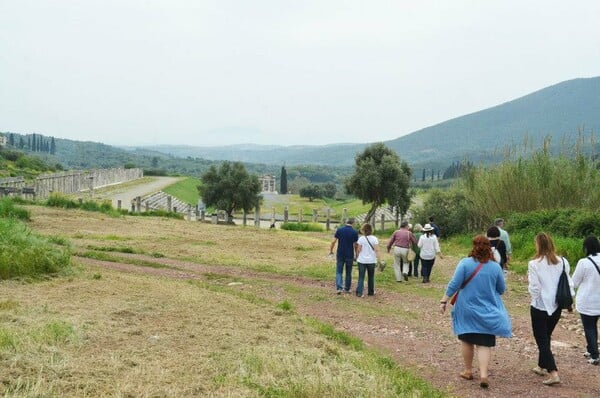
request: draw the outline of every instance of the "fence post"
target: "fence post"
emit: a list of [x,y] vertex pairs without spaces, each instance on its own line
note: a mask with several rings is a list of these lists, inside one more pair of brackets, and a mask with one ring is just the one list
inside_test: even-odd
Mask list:
[[331,209],[329,208],[327,208],[326,223],[326,230],[329,231],[330,229],[330,219]]
[[120,210],[121,210],[122,202],[120,199],[118,200],[117,201],[117,209]]
[[260,227],[260,208],[257,207],[255,210],[254,221],[254,226],[256,227]]
[[272,207],[272,211],[271,224],[274,224],[276,220],[276,218],[275,207]]
[[170,212],[172,211],[172,198],[169,194],[169,196],[167,196],[167,211]]
[[205,210],[201,210],[200,213],[200,221],[203,222],[205,221]]
[[316,223],[318,220],[318,211],[317,209],[313,209],[313,216],[312,221]]
[[141,211],[141,198],[142,197],[138,196],[136,198],[136,208],[138,213],[142,212]]
[[304,210],[300,209],[298,218],[298,222],[301,223],[302,223],[303,219],[303,211]]
[[381,215],[381,231],[384,231],[385,229],[385,215],[383,212]]
[[343,208],[342,212],[342,216],[341,223],[342,225],[346,224],[347,218],[347,208]]
[[150,210],[149,206],[149,202],[147,201],[145,201],[145,212],[149,212]]
[[191,221],[191,207],[192,206],[188,205],[187,214],[187,220],[190,221]]
[[243,214],[243,226],[246,226],[247,224],[247,213],[244,209]]
[[288,206],[285,206],[284,211],[284,223],[287,223],[289,219],[289,210]]

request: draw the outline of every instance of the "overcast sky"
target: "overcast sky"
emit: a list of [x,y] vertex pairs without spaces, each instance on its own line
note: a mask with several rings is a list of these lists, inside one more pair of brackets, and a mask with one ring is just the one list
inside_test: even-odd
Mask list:
[[212,146],[239,143],[290,145],[300,144],[361,143],[390,140],[437,123],[499,104],[568,79],[600,76],[600,1],[528,0],[393,0],[387,1],[215,0],[0,0],[0,131],[31,133],[118,145],[175,144]]

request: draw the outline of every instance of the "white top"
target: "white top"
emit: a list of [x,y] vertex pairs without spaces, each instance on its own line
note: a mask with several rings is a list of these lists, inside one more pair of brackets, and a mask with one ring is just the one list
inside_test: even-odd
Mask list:
[[[572,277],[575,289],[577,287],[576,304],[576,309],[581,314],[592,316],[596,316],[600,315],[600,275],[591,261],[587,258],[583,258],[578,261]],[[600,255],[597,254],[591,257],[600,269]]]
[[[367,236],[360,236],[357,242],[360,247],[359,253],[357,258],[357,262],[364,264],[377,264],[377,258],[375,253],[373,249],[379,244],[377,237],[372,235]],[[373,248],[370,248],[372,244]]]
[[559,264],[549,264],[546,257],[529,261],[528,266],[528,290],[531,297],[531,306],[541,311],[545,311],[551,316],[558,308],[556,301],[556,296],[559,279],[563,269],[562,261],[564,260],[564,265],[568,276],[569,284],[571,288],[571,293],[574,297],[575,293],[573,286],[573,281],[570,276],[570,266],[566,258],[558,256]]
[[430,260],[435,258],[436,254],[440,252],[440,248],[438,240],[435,234],[428,235],[424,233],[425,234],[421,235],[417,244],[420,249],[420,259]]

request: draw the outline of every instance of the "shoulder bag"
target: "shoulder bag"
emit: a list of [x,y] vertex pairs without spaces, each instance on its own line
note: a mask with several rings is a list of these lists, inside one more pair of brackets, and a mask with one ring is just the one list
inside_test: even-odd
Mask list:
[[591,256],[586,257],[592,262],[599,274],[600,274],[600,269],[593,259],[592,260]]
[[572,309],[573,300],[566,270],[563,256],[562,261],[563,269],[558,282],[556,297],[556,303],[560,309]]
[[473,272],[463,283],[460,288],[453,296],[450,301],[450,304],[454,305],[457,299],[460,290],[464,289],[473,278],[481,269],[483,265],[484,264],[480,262],[476,268]]

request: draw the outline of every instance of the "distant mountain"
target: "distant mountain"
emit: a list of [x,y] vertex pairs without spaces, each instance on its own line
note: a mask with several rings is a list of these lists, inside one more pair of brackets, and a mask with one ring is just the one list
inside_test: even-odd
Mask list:
[[[401,157],[414,167],[445,167],[454,161],[468,158],[473,161],[488,160],[496,149],[500,150],[509,145],[522,143],[527,135],[530,142],[540,145],[544,137],[552,135],[554,143],[571,142],[577,139],[578,132],[600,131],[600,77],[569,80],[540,90],[506,103],[431,126],[384,143],[399,153]],[[288,165],[305,164],[350,166],[354,164],[354,156],[369,144],[337,144],[322,146],[279,146],[237,145],[214,147],[172,146],[151,146],[143,148],[178,156],[198,157],[210,160],[236,160],[253,163]]]

